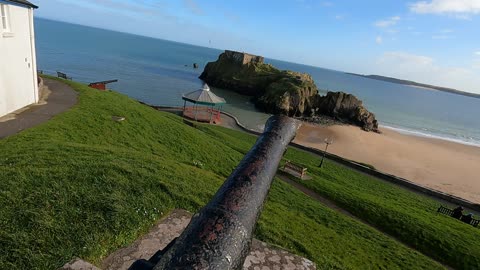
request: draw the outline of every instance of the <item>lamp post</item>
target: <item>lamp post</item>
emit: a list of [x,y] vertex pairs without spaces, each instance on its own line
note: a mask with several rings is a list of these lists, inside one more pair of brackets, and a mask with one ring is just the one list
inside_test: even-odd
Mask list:
[[320,167],[321,168],[323,164],[324,160],[325,159],[327,150],[329,145],[333,144],[333,141],[335,141],[331,138],[325,138],[324,142],[326,145],[321,161],[321,162],[318,167]]

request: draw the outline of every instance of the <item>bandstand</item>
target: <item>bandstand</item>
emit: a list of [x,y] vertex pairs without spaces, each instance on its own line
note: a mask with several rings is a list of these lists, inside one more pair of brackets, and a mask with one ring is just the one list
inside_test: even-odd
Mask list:
[[[221,110],[222,106],[226,103],[225,99],[219,97],[212,92],[207,84],[204,84],[203,88],[187,94],[183,95],[182,99],[184,100],[183,117],[200,122],[219,124],[221,121]],[[193,106],[187,106],[189,102]]]

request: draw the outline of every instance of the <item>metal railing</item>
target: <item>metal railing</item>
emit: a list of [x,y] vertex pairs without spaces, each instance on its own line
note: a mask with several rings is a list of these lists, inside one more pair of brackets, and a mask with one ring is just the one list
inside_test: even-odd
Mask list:
[[257,140],[255,144],[217,192],[209,203],[194,216],[188,226],[179,237],[163,250],[159,251],[148,261],[144,260],[136,261],[129,270],[150,269],[158,270],[169,269],[216,269],[220,270],[241,269],[249,251],[255,227],[279,164],[287,147],[294,137],[300,125],[299,121],[283,116],[272,116],[267,122],[264,133]]

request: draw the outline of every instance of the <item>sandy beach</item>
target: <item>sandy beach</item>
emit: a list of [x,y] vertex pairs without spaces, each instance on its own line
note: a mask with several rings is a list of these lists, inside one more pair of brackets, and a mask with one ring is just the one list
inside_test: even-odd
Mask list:
[[382,127],[382,134],[366,132],[357,127],[338,125],[326,127],[303,124],[294,142],[323,150],[325,146],[324,138],[334,138],[334,143],[329,147],[328,151],[345,158],[372,165],[379,170],[408,179],[422,185],[458,196],[476,203],[480,203],[480,147],[470,146],[442,140],[406,135]]

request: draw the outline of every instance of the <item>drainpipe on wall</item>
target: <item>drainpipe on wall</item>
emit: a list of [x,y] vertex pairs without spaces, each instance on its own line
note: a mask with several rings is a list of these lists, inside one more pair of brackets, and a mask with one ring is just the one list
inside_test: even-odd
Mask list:
[[33,8],[28,8],[29,23],[30,37],[31,60],[31,64],[30,68],[32,69],[34,93],[34,101],[35,103],[39,102],[40,97],[39,94],[39,90],[37,74],[36,54],[35,41],[34,29],[33,12]]

